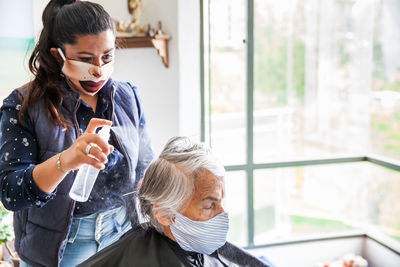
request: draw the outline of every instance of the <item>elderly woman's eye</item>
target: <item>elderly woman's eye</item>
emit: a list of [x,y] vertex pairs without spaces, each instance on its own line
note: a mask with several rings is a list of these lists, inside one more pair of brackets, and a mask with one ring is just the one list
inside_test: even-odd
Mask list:
[[212,209],[216,206],[215,205],[214,203],[212,204],[207,206],[203,209],[208,209],[206,210]]

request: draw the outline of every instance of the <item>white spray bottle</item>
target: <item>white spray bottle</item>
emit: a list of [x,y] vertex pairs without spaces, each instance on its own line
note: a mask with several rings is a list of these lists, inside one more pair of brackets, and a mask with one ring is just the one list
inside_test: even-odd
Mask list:
[[[100,170],[92,166],[93,165],[83,164],[79,169],[72,186],[69,194],[71,198],[77,201],[82,202],[86,202],[88,199],[91,192]],[[101,130],[97,133],[107,144],[110,137],[110,132],[111,126],[103,126]]]

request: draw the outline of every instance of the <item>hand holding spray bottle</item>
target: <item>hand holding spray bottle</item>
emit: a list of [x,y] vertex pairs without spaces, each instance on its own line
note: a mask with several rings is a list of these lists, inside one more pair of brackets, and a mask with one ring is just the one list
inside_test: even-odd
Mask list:
[[[100,170],[92,166],[93,165],[83,164],[79,169],[69,194],[71,198],[77,201],[82,202],[86,202],[88,199],[91,192]],[[110,132],[111,126],[103,126],[101,130],[97,133],[107,144],[110,137]]]

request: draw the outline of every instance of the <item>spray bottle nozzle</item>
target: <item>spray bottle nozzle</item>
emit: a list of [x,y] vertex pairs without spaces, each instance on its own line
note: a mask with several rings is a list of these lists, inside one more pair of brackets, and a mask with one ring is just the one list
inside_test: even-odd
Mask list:
[[103,140],[108,143],[109,137],[110,139],[110,132],[111,126],[103,126],[99,132],[98,133],[98,134],[102,139]]

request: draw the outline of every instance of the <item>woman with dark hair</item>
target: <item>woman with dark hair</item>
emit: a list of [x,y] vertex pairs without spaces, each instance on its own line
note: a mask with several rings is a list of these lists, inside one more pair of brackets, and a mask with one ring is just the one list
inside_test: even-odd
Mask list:
[[[75,266],[103,248],[116,241],[137,222],[135,206],[135,185],[143,175],[145,169],[154,157],[146,127],[146,122],[136,88],[129,83],[110,79],[114,63],[115,39],[115,26],[110,16],[100,5],[85,1],[63,0],[50,0],[43,13],[43,29],[29,62],[29,66],[34,78],[31,82],[13,91],[3,102],[0,114],[0,183],[1,201],[6,208],[14,211],[15,247],[22,261],[20,266]],[[87,202],[76,202],[68,196],[77,171],[84,163],[101,170]],[[113,125],[109,145],[96,134],[97,127]]]

